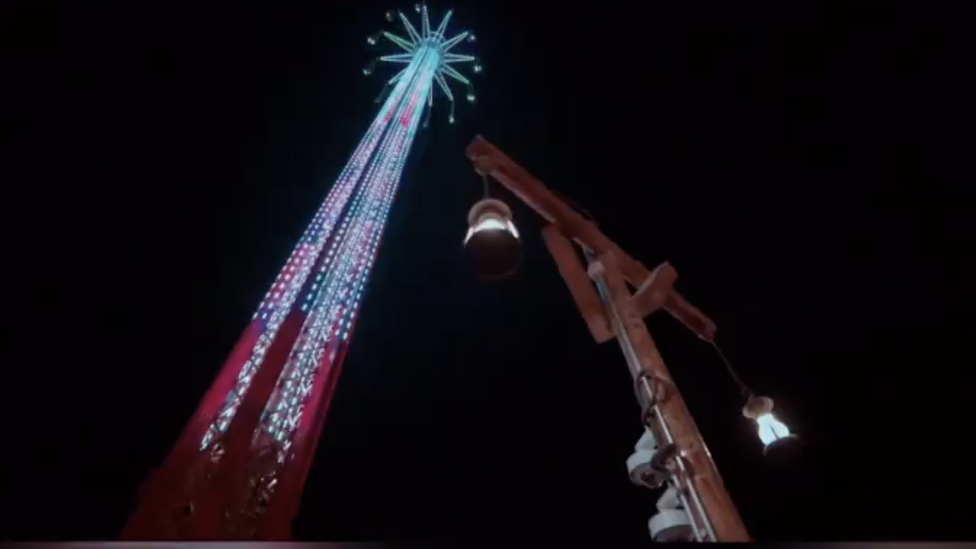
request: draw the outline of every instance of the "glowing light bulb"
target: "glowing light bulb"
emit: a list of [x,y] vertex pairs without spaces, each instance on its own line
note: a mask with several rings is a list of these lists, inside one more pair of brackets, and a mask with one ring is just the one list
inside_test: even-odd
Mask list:
[[377,42],[375,38],[371,36],[367,39],[369,45],[375,45]]
[[465,237],[464,242],[467,243],[473,235],[479,232],[489,230],[506,230],[516,238],[519,238],[518,233],[511,221],[503,220],[493,217],[487,217],[482,219],[475,225],[470,227]]
[[469,93],[468,95],[467,93],[467,100],[470,102],[474,102],[475,100],[475,96],[473,93]]
[[766,413],[756,418],[755,420],[758,426],[758,434],[764,445],[768,445],[776,441],[784,438],[788,438],[791,434],[787,426],[777,419],[770,413]]
[[506,226],[501,220],[494,218],[485,218],[480,221],[476,226],[472,228],[473,232],[478,232],[482,230],[502,230],[506,228]]
[[791,433],[787,426],[776,418],[772,413],[774,405],[772,399],[765,397],[758,397],[752,396],[748,401],[742,410],[744,416],[755,421],[758,427],[758,435],[764,446],[768,446],[781,439],[792,438]]
[[479,63],[478,65],[474,65],[473,70],[476,73],[480,73],[483,69],[483,68]]
[[449,123],[452,124],[455,122],[455,119],[453,115],[452,114],[449,118]]

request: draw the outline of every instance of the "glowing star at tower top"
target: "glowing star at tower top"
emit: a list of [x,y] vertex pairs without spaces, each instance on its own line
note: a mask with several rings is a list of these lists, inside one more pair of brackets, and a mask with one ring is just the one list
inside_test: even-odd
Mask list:
[[[450,122],[454,123],[454,95],[448,82],[451,79],[466,86],[465,98],[470,102],[474,102],[476,98],[471,81],[451,65],[466,63],[473,63],[472,71],[480,74],[484,68],[475,56],[451,52],[464,41],[474,42],[474,35],[467,30],[449,37],[447,31],[453,12],[449,10],[435,29],[431,26],[429,13],[426,5],[418,4],[417,10],[421,18],[420,30],[414,26],[403,12],[396,12],[396,17],[401,22],[406,34],[406,38],[388,31],[381,31],[381,35],[400,48],[404,52],[379,56],[377,62],[409,64],[415,60],[417,55],[426,51],[433,52],[437,57],[434,78],[439,88],[451,103]],[[386,82],[388,86],[396,83],[408,72],[405,67]],[[427,97],[428,107],[433,105],[433,90]],[[376,44],[378,36],[370,36],[369,44]],[[372,65],[364,70],[364,74],[372,74]]]

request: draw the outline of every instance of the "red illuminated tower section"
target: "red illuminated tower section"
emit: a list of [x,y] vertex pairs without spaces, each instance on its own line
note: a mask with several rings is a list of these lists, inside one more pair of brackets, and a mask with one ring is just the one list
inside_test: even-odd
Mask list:
[[122,532],[123,539],[173,539],[202,540],[289,539],[291,525],[341,367],[365,287],[406,160],[426,104],[430,105],[435,81],[454,103],[443,75],[464,79],[449,65],[474,59],[446,52],[469,35],[465,32],[447,40],[444,35],[450,12],[436,30],[430,27],[426,7],[422,7],[420,33],[400,14],[410,38],[383,33],[408,53],[386,56],[380,59],[407,65],[388,82],[393,89],[278,276],[169,455],[140,488],[138,505]]

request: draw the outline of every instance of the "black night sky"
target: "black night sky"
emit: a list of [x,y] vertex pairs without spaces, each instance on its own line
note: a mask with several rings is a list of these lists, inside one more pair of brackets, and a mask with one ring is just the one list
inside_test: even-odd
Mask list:
[[[806,441],[804,456],[784,469],[767,464],[752,426],[740,415],[741,397],[714,352],[668,316],[653,316],[648,323],[753,536],[758,539],[946,539],[971,537],[972,453],[969,449],[974,287],[973,181],[948,166],[963,154],[953,90],[961,67],[949,56],[960,33],[938,18],[878,9],[715,7],[664,8],[665,4],[551,4],[455,2],[455,26],[475,30],[485,67],[476,106],[459,105],[459,123],[449,126],[443,100],[413,148],[293,532],[300,540],[574,539],[646,541],[655,495],[629,483],[624,463],[642,430],[623,358],[615,343],[594,344],[539,237],[540,219],[503,190],[526,241],[521,273],[499,284],[478,283],[466,275],[459,257],[467,210],[482,190],[463,149],[479,132],[544,182],[590,210],[604,232],[649,268],[668,260],[679,270],[678,289],[719,324],[719,343],[746,382],[776,400],[780,416]],[[163,459],[373,115],[379,83],[359,72],[370,56],[365,36],[385,25],[382,2],[279,1],[188,5],[134,2],[48,8],[26,18],[13,38],[11,128],[18,136],[6,177],[8,235],[17,258],[7,269],[17,332],[6,357],[7,435],[2,539],[114,539],[132,507],[139,482]]]

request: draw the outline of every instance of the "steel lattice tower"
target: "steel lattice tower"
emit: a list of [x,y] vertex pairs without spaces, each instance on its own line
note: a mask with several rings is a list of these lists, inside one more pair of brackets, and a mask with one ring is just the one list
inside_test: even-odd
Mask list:
[[[387,21],[400,20],[408,35],[407,39],[386,31],[368,38],[373,46],[382,35],[405,51],[376,60],[407,65],[384,85],[385,101],[250,322],[192,418],[161,467],[155,469],[140,490],[138,505],[121,535],[125,539],[289,539],[291,525],[355,323],[364,290],[414,136],[432,105],[435,81],[451,104],[450,122],[454,122],[453,97],[446,76],[467,86],[467,100],[475,101],[470,82],[450,65],[473,61],[475,73],[482,69],[474,57],[449,53],[453,47],[475,37],[466,31],[446,39],[450,11],[435,30],[431,28],[426,6],[417,5],[422,24],[419,32],[402,13],[387,12]],[[362,72],[371,75],[373,63]]]

